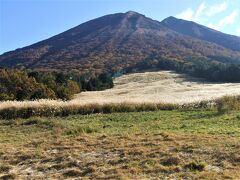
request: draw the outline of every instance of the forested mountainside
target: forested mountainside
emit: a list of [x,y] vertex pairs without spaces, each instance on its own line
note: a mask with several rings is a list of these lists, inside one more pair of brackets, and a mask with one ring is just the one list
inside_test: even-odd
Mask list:
[[167,27],[175,31],[192,37],[210,42],[215,43],[226,48],[236,51],[240,51],[240,37],[232,35],[229,35],[215,30],[196,23],[195,22],[178,19],[174,17],[169,17],[164,20],[161,23]]
[[195,38],[177,32],[167,27],[164,23],[156,21],[135,12],[130,11],[126,13],[119,13],[105,16],[89,21],[60,34],[32,45],[13,51],[5,53],[0,56],[0,66],[5,67],[23,69],[31,69],[48,71],[75,72],[83,74],[100,74],[104,72],[116,73],[117,72],[123,72],[129,69],[134,69],[137,64],[142,63],[159,64],[162,59],[166,61],[171,60],[170,64],[174,62],[179,65],[186,64],[191,65],[197,59],[207,66],[209,63],[240,64],[240,52],[229,49],[218,44]]

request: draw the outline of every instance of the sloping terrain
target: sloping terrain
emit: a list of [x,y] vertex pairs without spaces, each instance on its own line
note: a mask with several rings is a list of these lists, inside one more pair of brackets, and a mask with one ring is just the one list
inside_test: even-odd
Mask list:
[[215,43],[229,49],[236,51],[240,51],[240,37],[232,35],[229,35],[215,30],[196,23],[195,22],[178,19],[174,17],[169,17],[165,19],[161,22],[161,23],[167,27],[175,31],[192,37],[210,42]]
[[204,100],[209,100],[221,97],[225,95],[240,95],[240,83],[213,83],[205,81],[201,79],[191,77],[184,74],[179,74],[169,71],[160,71],[158,72],[152,72],[138,73],[126,75],[119,77],[114,80],[115,85],[113,89],[109,89],[104,91],[88,92],[83,92],[76,96],[76,99],[72,101],[77,101],[85,103],[109,103],[130,102],[134,102],[139,103],[143,102],[150,103],[157,103],[161,102],[168,103],[183,103],[198,102]]
[[96,104],[123,103],[148,103],[152,104],[157,103],[174,103],[178,104],[191,103],[197,103],[204,100],[212,100],[227,95],[231,96],[234,95],[240,95],[240,83],[211,83],[198,78],[194,78],[184,74],[180,74],[170,71],[161,71],[157,72],[136,73],[122,76],[114,79],[114,88],[101,91],[88,91],[75,95],[75,98],[70,101],[52,100],[26,101],[6,101],[0,102],[0,110],[5,109],[10,109],[13,107],[21,109],[21,108],[44,107],[66,107]]
[[218,61],[224,59],[226,63],[240,63],[240,52],[233,51],[217,44],[204,41],[181,34],[170,29],[160,22],[153,20],[135,12],[131,12],[114,14],[101,17],[82,24],[67,31],[43,41],[37,43],[30,46],[6,53],[0,56],[0,67],[13,67],[45,70],[76,71],[83,73],[91,73],[89,74],[99,73],[104,71],[115,72],[126,69],[128,67],[132,67],[139,62],[152,60],[162,58],[168,58],[177,61],[186,61],[194,57],[200,58],[207,63],[206,59],[213,61]]

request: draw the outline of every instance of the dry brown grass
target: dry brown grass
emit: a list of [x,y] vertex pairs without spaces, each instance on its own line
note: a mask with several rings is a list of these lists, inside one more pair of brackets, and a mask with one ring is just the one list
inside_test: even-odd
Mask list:
[[53,100],[21,101],[23,102],[12,101],[0,102],[0,110],[4,109],[15,108],[55,108],[78,107],[86,105],[95,104],[101,105],[106,104],[140,104],[144,103],[157,104],[175,104],[194,103],[206,100],[212,100],[227,95],[231,96],[240,94],[239,87],[240,89],[240,83],[226,83],[222,84],[205,82],[200,79],[194,78],[184,75],[177,74],[169,71],[161,71],[159,72],[152,72],[131,74],[122,76],[114,80],[115,87],[104,91],[90,92],[83,92],[75,96],[73,100],[69,101]]
[[[51,139],[44,142],[36,140],[27,144],[24,148],[20,149],[14,147],[1,149],[2,154],[0,160],[3,165],[0,174],[7,176],[14,176],[20,179],[34,179],[39,178],[46,179],[77,178],[83,177],[94,179],[122,179],[127,178],[134,179],[157,178],[174,178],[187,179],[185,178],[200,179],[204,178],[211,179],[225,179],[227,178],[240,179],[240,157],[239,155],[240,147],[237,143],[240,139],[215,136],[192,136],[168,134],[162,134],[149,135],[141,134],[137,134],[129,136],[118,135],[110,136],[95,136],[85,135],[57,140]],[[232,147],[226,147],[227,144]]]
[[92,92],[85,92],[78,94],[73,101],[75,102],[79,101],[85,103],[117,103],[121,102],[142,103],[169,103],[180,104],[198,102],[208,100],[213,100],[227,95],[230,96],[236,95],[240,95],[240,83],[213,83],[204,81],[201,79],[191,77],[187,75],[182,74],[178,74],[174,72],[170,71],[160,71],[158,72],[151,72],[139,73],[124,75],[115,79],[114,82],[115,85],[113,89],[109,89],[104,91]]
[[69,178],[106,179],[213,179],[217,180],[226,179],[240,179],[240,157],[239,153],[240,149],[239,113],[235,112],[228,114],[218,114],[213,111],[191,111],[187,112],[179,111],[158,111],[156,112],[128,113],[100,114],[81,116],[71,116],[63,118],[37,118],[0,121],[0,177],[20,179],[65,179]]

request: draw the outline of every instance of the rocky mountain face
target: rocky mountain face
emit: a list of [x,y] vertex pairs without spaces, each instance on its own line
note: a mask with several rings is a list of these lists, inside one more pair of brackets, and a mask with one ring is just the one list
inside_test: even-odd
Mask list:
[[240,63],[240,59],[239,42],[234,37],[218,32],[194,23],[188,26],[184,24],[187,22],[170,17],[161,22],[156,21],[136,12],[130,11],[126,13],[119,13],[105,16],[89,21],[53,37],[29,46],[5,53],[0,56],[0,67],[20,68],[24,68],[42,70],[75,71],[83,73],[100,73],[106,71],[115,72],[127,68],[132,67],[140,62],[162,58],[171,59],[175,61],[184,61],[188,62],[191,58],[197,57],[207,61],[216,61],[227,63]]

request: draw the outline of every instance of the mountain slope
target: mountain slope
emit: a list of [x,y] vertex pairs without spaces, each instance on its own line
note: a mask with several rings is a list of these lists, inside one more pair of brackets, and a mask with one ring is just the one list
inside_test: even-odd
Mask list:
[[135,12],[130,11],[126,13],[121,13],[104,16],[87,22],[53,37],[24,48],[6,53],[0,56],[0,66],[5,67],[12,67],[49,70],[54,70],[67,71],[71,70],[83,73],[100,73],[104,71],[109,71],[113,72],[124,69],[128,67],[132,67],[139,62],[163,58],[169,58],[175,61],[186,61],[190,58],[195,57],[203,58],[204,60],[219,61],[219,56],[222,61],[229,63],[240,63],[240,52],[235,52],[214,43],[207,42],[178,33],[170,29],[159,22],[146,17]]
[[165,26],[177,32],[196,38],[210,42],[215,43],[229,49],[236,51],[240,51],[240,37],[235,36],[226,34],[209,28],[191,21],[181,20],[183,19],[178,19],[174,17],[169,17],[164,20],[161,23]]

